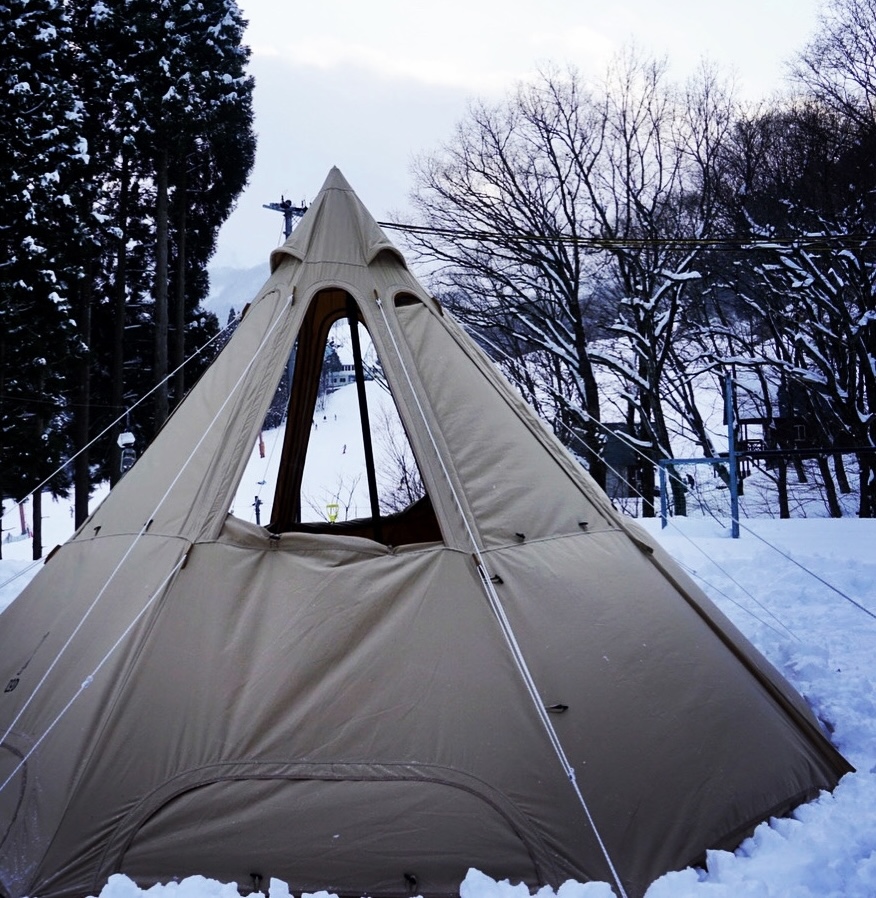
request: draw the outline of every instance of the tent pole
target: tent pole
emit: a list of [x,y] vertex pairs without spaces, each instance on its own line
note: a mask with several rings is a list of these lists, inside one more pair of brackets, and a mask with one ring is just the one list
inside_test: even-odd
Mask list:
[[368,486],[375,541],[382,542],[382,532],[372,443],[365,386],[364,373],[359,336],[357,306],[352,296],[347,295],[347,311],[351,337],[361,425]]

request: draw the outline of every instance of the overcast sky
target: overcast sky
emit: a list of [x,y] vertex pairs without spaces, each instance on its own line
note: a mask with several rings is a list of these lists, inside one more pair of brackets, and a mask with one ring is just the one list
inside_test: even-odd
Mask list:
[[282,215],[261,207],[284,196],[297,203],[312,200],[332,166],[336,164],[378,221],[403,216],[410,183],[409,166],[413,155],[435,149],[450,137],[471,98],[501,98],[545,62],[575,65],[584,76],[598,78],[621,47],[634,43],[651,54],[667,57],[672,75],[683,81],[705,57],[737,77],[741,93],[750,99],[765,98],[781,87],[787,59],[802,48],[816,28],[820,0],[549,0],[445,0],[428,6],[415,0],[326,0],[304,3],[291,0],[237,0],[249,25],[245,38],[252,49],[251,73],[256,77],[255,105],[258,152],[250,183],[220,235],[215,266],[248,267],[265,262],[271,249],[282,241]]

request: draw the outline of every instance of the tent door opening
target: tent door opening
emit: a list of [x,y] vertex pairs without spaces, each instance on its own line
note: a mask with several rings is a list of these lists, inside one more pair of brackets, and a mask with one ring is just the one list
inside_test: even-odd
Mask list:
[[[368,331],[352,296],[341,289],[324,289],[314,297],[306,313],[262,437],[255,463],[270,473],[245,476],[234,507],[243,511],[250,504],[271,533],[302,532],[360,536],[390,545],[441,541],[442,537],[415,458]],[[285,400],[285,412],[278,410]]]

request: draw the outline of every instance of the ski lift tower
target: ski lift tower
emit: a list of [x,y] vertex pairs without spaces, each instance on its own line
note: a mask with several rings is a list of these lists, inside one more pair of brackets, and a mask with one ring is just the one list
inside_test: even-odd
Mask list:
[[299,218],[305,213],[307,209],[306,205],[294,206],[291,201],[286,199],[281,194],[281,201],[278,203],[273,203],[263,204],[263,208],[270,209],[276,211],[282,212],[284,216],[284,230],[285,238],[288,239],[292,232],[294,225],[294,219]]

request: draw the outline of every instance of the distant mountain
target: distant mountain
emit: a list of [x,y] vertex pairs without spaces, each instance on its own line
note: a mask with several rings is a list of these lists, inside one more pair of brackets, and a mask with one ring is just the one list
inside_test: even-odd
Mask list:
[[205,309],[217,315],[220,325],[224,325],[232,308],[238,313],[252,300],[268,278],[270,272],[267,262],[250,268],[215,267],[209,269],[210,289],[208,296],[203,305]]

